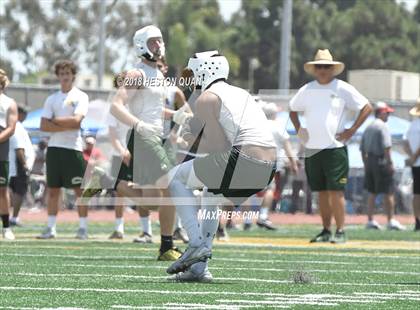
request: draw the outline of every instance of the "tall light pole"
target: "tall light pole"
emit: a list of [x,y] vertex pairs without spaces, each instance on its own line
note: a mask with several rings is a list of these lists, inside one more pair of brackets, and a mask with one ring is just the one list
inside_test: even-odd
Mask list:
[[248,81],[248,86],[249,92],[253,93],[254,83],[254,71],[258,68],[260,64],[257,58],[251,58],[249,62]]
[[105,47],[104,48],[105,40],[105,22],[106,4],[105,0],[100,0],[100,5],[99,26],[99,33],[98,54],[98,62],[97,83],[97,87],[100,88],[102,87],[102,82],[104,74],[105,60],[105,55],[104,51]]
[[282,21],[281,42],[280,51],[279,84],[279,89],[283,90],[283,91],[286,96],[289,92],[290,82],[290,64],[291,46],[292,24],[292,16],[293,0],[283,0]]

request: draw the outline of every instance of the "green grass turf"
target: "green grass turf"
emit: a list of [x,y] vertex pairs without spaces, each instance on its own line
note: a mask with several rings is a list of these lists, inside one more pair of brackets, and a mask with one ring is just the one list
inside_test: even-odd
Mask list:
[[[106,241],[105,237],[110,231],[109,225],[95,224],[90,226],[91,241],[77,241],[72,239],[76,226],[59,227],[59,239],[51,241],[37,241],[26,236],[38,234],[41,227],[37,225],[16,229],[16,235],[26,237],[13,243],[0,242],[0,309],[43,308],[68,307],[94,309],[183,309],[191,308],[206,309],[271,309],[288,307],[292,309],[318,309],[322,308],[351,309],[417,309],[420,302],[420,250],[417,243],[405,250],[389,249],[385,250],[331,247],[325,248],[312,247],[255,246],[220,244],[215,246],[209,268],[215,278],[214,284],[167,283],[165,270],[169,263],[156,261],[158,245],[137,245],[130,242],[137,231],[136,226],[128,226],[125,231],[129,234],[123,242]],[[282,227],[279,231],[269,232],[255,228],[249,232],[231,232],[232,237],[301,238],[308,239],[320,229],[312,225],[299,226],[292,225]],[[359,240],[419,240],[419,234],[411,232],[372,232],[356,226],[348,229],[349,237]],[[313,283],[297,284],[293,282],[293,275],[298,271],[313,278]]]

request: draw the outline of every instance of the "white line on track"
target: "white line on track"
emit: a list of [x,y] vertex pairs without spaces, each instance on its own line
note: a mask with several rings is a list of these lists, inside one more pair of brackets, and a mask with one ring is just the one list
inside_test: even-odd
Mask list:
[[[373,270],[357,270],[327,269],[310,269],[298,266],[294,268],[267,268],[245,267],[222,267],[212,266],[211,269],[214,270],[225,270],[248,271],[278,272],[290,272],[302,270],[308,272],[331,273],[350,273],[373,274],[405,275],[420,275],[420,272],[391,271]],[[167,268],[167,267],[160,265],[109,265],[87,264],[63,264],[58,266],[54,266],[54,268],[63,268],[72,267],[83,268],[126,269],[158,269],[163,270]],[[31,264],[32,267],[51,267],[51,265],[39,264]],[[8,266],[26,266],[23,264],[7,263]]]
[[[2,276],[8,275],[16,277],[16,276],[29,277],[42,277],[46,278],[51,277],[64,277],[68,279],[74,277],[83,277],[94,278],[92,277],[115,279],[121,278],[122,279],[148,279],[161,280],[165,280],[168,278],[165,276],[156,276],[134,275],[112,275],[89,273],[91,274],[53,274],[31,273],[27,273],[24,272],[20,273],[1,273]],[[381,283],[370,283],[348,282],[337,282],[321,281],[317,281],[312,284],[317,285],[354,286],[412,286],[409,284]],[[217,277],[216,279],[220,281],[252,282],[268,283],[285,284],[292,284],[294,281],[286,280],[265,279],[253,278],[225,277]]]

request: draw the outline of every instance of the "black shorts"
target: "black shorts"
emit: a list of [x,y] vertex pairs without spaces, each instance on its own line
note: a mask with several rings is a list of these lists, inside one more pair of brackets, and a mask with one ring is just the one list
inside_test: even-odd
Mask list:
[[393,173],[390,172],[389,165],[383,157],[376,156],[372,155],[368,155],[365,170],[365,183],[364,181],[365,188],[369,193],[376,194],[382,194],[380,193],[388,194],[393,193],[394,189]]
[[418,167],[412,167],[413,186],[413,194],[418,195],[420,195],[420,166]]
[[211,154],[202,158],[198,158],[194,159],[194,170],[199,180],[208,187],[208,191],[217,194],[221,194],[232,202],[237,205],[243,203],[246,199],[262,190],[272,182],[276,169],[276,162],[265,161],[254,159],[240,152],[239,148],[233,147],[230,151]]
[[12,192],[21,196],[25,196],[26,194],[28,189],[29,179],[27,176],[23,175],[21,176],[19,176],[11,177],[9,183],[9,187],[12,191]]

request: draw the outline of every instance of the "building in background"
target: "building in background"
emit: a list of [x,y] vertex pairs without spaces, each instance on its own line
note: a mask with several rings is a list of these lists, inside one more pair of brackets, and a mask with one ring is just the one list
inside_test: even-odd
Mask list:
[[420,73],[388,70],[365,69],[367,70],[350,70],[348,74],[348,81],[369,98],[370,100],[375,101],[382,99],[387,99],[392,101],[405,102],[414,102],[420,95]]

